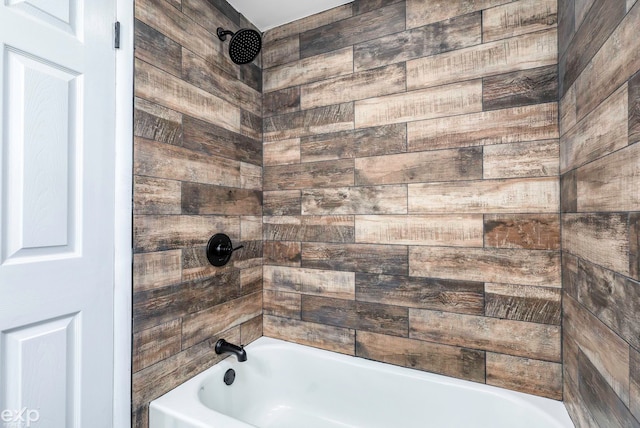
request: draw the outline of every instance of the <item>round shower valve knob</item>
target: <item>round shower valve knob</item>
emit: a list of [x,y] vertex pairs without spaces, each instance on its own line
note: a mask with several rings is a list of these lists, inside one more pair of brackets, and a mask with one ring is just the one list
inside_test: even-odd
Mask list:
[[206,249],[206,255],[208,260],[212,265],[217,267],[226,265],[229,261],[233,252],[245,246],[241,245],[233,249],[231,239],[225,234],[219,233],[212,236],[209,240]]

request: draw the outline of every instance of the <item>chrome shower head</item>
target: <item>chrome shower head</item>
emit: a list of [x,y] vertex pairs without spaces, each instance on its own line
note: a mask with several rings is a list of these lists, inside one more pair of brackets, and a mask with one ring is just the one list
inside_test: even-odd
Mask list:
[[261,35],[256,31],[252,29],[241,29],[234,33],[219,27],[217,29],[217,34],[221,41],[225,41],[227,35],[232,35],[229,46],[229,55],[232,61],[237,64],[246,64],[252,62],[260,52],[262,44]]

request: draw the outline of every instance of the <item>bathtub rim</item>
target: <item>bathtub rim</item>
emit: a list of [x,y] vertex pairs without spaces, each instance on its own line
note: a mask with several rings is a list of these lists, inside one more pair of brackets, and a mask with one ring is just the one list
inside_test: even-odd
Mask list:
[[[449,386],[491,395],[516,405],[525,407],[544,414],[554,425],[548,428],[575,428],[563,401],[534,395],[486,384],[378,361],[352,355],[340,353],[271,337],[262,336],[246,346],[248,356],[250,360],[252,350],[286,348],[294,347],[299,352],[317,355],[321,358],[336,361],[351,366],[362,367],[376,371],[390,373],[405,378],[420,378],[436,384]],[[224,422],[225,428],[244,428],[256,426],[233,418],[209,407],[200,400],[199,391],[208,380],[229,368],[238,367],[243,363],[239,363],[234,356],[229,356],[201,372],[165,394],[152,401],[149,406],[149,422],[151,427],[152,414],[158,411],[187,420],[196,428],[210,428],[210,425],[200,422],[202,418],[211,420],[211,413],[215,413],[216,421]],[[177,404],[181,409],[178,413],[175,409]]]

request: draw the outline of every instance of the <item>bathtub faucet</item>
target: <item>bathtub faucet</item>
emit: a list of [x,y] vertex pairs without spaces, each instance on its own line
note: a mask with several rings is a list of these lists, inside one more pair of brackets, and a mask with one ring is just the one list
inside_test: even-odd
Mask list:
[[216,354],[220,354],[231,353],[235,354],[239,362],[243,362],[247,360],[247,356],[246,352],[242,346],[235,345],[230,343],[223,339],[219,339],[215,345],[215,350]]

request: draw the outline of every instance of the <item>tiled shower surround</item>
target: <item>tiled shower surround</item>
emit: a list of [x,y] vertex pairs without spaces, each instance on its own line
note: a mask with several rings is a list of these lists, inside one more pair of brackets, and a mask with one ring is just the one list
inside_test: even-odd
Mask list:
[[[223,0],[136,0],[136,12],[133,421],[135,427],[147,427],[147,403],[220,360],[211,348],[219,336],[245,344],[263,335],[563,400],[578,427],[638,426],[640,415],[640,298],[638,241],[640,233],[640,152],[640,77],[640,7],[632,1],[594,0],[453,0],[360,0],[265,32],[261,59],[247,67],[233,64],[214,32],[218,25],[233,30],[251,25]],[[234,254],[229,267],[209,267],[203,251],[209,236],[221,231],[246,248]]]
[[560,231],[558,158],[557,29],[556,1],[411,1],[356,2],[266,32],[263,56],[263,136],[264,334],[345,353],[555,398],[562,399]]

